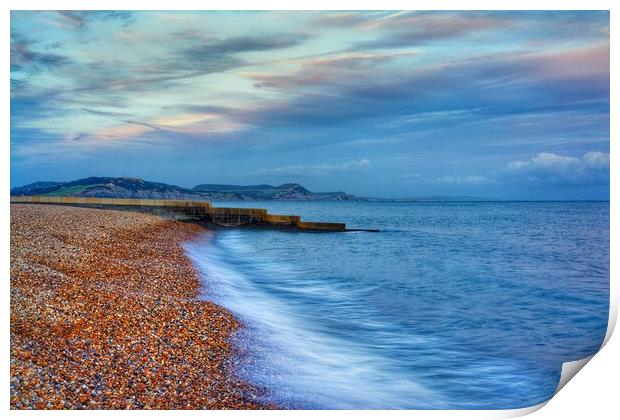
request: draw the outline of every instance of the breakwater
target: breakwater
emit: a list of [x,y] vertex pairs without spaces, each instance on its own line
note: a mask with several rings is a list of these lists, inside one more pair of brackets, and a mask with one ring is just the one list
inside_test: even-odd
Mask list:
[[224,227],[266,227],[318,232],[340,232],[347,231],[346,225],[342,223],[310,222],[301,220],[300,216],[271,214],[266,209],[253,208],[215,207],[208,201],[168,200],[148,199],[112,198],[50,196],[11,196],[10,203],[23,203],[61,205],[135,211],[156,214],[168,219],[199,222]]

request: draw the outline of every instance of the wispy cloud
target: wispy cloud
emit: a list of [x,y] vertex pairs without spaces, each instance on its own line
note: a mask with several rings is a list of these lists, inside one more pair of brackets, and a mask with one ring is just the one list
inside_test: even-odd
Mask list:
[[438,177],[432,180],[432,183],[440,184],[463,185],[482,185],[491,184],[495,182],[495,181],[484,176],[476,175],[468,175],[466,176],[446,176]]
[[458,38],[462,39],[486,31],[512,25],[514,21],[504,16],[472,13],[467,14],[457,13],[435,13],[414,12],[393,15],[380,19],[364,22],[363,26],[368,29],[382,29],[388,32],[373,40],[360,42],[354,45],[354,49],[379,48],[399,48],[423,45],[433,41],[448,40]]
[[[381,68],[384,63],[407,58],[400,55],[382,54],[370,54],[370,58],[355,56],[345,58],[354,62],[341,67],[334,64],[340,60],[312,60],[294,72],[282,74],[245,74],[254,80],[255,86],[280,93],[284,100],[265,102],[251,111],[244,112],[244,117],[257,124],[312,125],[340,124],[346,121],[371,121],[378,118],[413,121],[416,115],[430,115],[468,109],[477,109],[475,114],[470,113],[467,119],[524,113],[575,110],[585,112],[589,109],[607,109],[609,105],[609,45],[596,45],[591,47],[537,53],[501,54],[472,57],[443,64],[432,64],[405,71],[399,68]],[[381,73],[381,78],[374,77],[377,72]]]
[[303,176],[316,175],[325,176],[340,172],[361,172],[371,170],[371,162],[367,159],[359,159],[361,160],[356,160],[339,163],[330,163],[307,165],[302,164],[288,165],[271,168],[263,168],[251,173],[252,175],[259,176],[285,175],[290,176]]
[[88,23],[97,20],[115,20],[120,22],[123,26],[127,26],[134,20],[132,12],[126,11],[115,11],[97,10],[89,11],[65,10],[57,12],[61,19],[60,19],[62,23],[71,28],[80,29],[84,28]]

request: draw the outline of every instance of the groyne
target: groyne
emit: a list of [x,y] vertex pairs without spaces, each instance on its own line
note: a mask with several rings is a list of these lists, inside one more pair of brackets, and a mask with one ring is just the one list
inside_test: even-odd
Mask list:
[[315,232],[343,232],[348,230],[344,223],[309,222],[301,220],[300,216],[270,214],[266,209],[258,208],[215,207],[208,201],[169,200],[147,199],[113,198],[42,196],[11,196],[10,203],[25,203],[59,205],[135,211],[156,214],[168,219],[190,221],[225,227],[266,227]]

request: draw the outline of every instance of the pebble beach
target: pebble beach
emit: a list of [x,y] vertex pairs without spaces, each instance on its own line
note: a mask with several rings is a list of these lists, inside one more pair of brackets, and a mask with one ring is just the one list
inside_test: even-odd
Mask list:
[[184,253],[181,244],[205,231],[200,225],[165,220],[156,216],[130,212],[47,205],[13,204],[11,208],[10,289],[11,293],[10,324],[11,355],[10,405],[12,409],[251,409],[276,408],[260,402],[265,391],[236,378],[231,368],[234,351],[229,344],[230,335],[242,325],[225,309],[200,298],[201,284],[197,273]]

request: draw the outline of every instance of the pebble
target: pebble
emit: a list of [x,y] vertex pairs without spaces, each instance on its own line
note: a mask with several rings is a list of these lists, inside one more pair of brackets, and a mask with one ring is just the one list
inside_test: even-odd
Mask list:
[[181,244],[205,231],[200,225],[165,220],[153,215],[129,212],[49,205],[11,204],[10,288],[11,364],[10,407],[16,409],[270,409],[278,407],[260,402],[268,391],[238,379],[231,368],[235,350],[229,345],[230,335],[242,325],[225,309],[213,303],[199,299],[200,281],[197,273],[183,252]]

